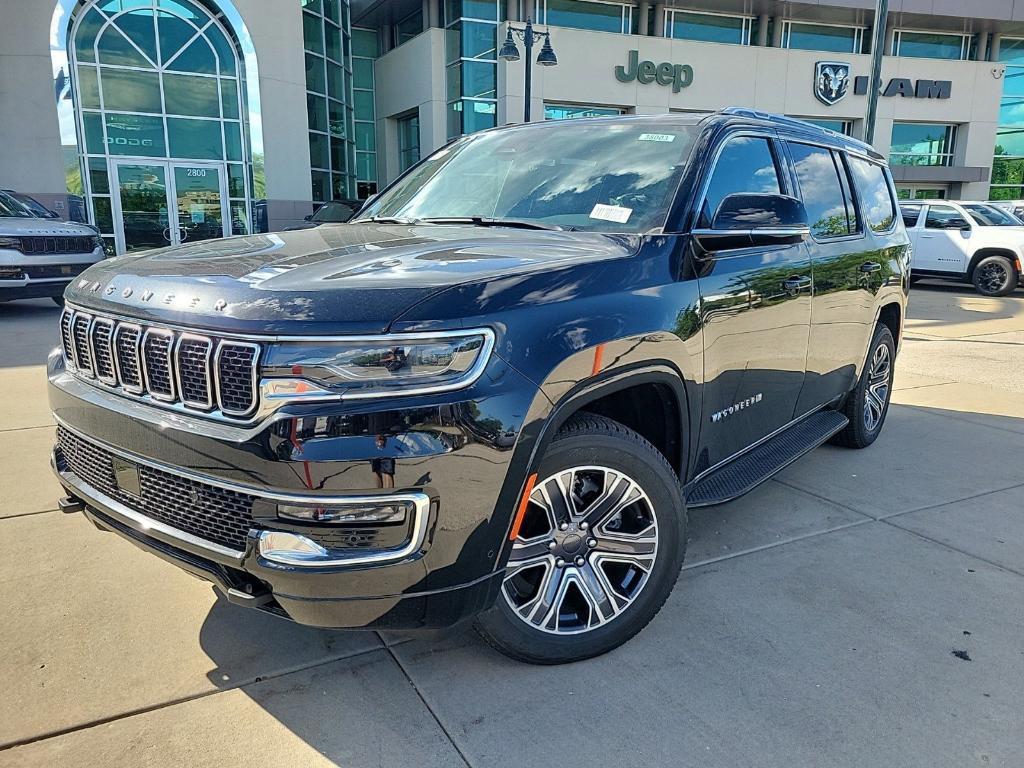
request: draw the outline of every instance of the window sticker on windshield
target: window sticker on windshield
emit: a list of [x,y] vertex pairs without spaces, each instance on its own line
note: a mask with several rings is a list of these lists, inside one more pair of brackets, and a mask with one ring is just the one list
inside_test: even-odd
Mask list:
[[619,223],[626,223],[634,209],[614,205],[596,204],[590,213],[588,218],[611,221]]
[[644,133],[639,136],[639,140],[642,141],[665,142],[666,143],[673,142],[676,136],[672,134]]

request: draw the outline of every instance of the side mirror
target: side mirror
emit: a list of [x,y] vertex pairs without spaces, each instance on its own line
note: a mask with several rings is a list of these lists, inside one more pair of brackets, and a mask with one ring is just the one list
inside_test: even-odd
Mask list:
[[723,199],[714,215],[711,228],[694,230],[693,234],[701,248],[709,252],[731,249],[788,245],[803,242],[810,234],[805,207],[799,199],[780,194],[736,193]]

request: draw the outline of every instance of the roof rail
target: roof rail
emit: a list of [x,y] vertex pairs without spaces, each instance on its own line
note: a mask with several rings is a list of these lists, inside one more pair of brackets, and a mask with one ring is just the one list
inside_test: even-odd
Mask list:
[[862,148],[874,155],[878,154],[870,145],[860,140],[814,124],[800,119],[745,107],[730,106],[719,110],[720,114],[739,116],[785,124],[793,127],[816,132],[839,138],[849,143]]

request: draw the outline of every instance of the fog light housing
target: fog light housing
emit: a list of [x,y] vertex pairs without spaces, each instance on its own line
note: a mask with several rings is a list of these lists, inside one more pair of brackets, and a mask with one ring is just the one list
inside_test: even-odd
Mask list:
[[19,280],[24,279],[24,274],[21,267],[14,267],[2,266],[0,269],[0,280]]
[[277,503],[277,514],[280,519],[301,522],[308,522],[363,525],[370,524],[389,524],[404,523],[413,510],[412,501],[382,502],[378,504],[321,504],[313,505],[305,504]]

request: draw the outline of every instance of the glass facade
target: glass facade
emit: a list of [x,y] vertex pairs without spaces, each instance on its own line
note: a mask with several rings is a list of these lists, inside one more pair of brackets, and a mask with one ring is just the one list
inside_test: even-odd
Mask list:
[[623,114],[624,110],[618,108],[575,105],[545,104],[544,111],[546,120],[558,120],[593,117],[613,116]]
[[1000,47],[999,61],[1006,65],[1003,81],[1003,87],[991,177],[990,199],[996,200],[1024,198],[1024,38],[1003,37]]
[[754,17],[704,13],[667,9],[665,36],[674,38],[719,43],[747,45],[751,43],[752,32],[755,21]]
[[597,2],[592,0],[538,0],[537,5],[538,23],[579,29],[627,34],[634,30],[632,17],[633,11],[632,3]]
[[947,190],[943,187],[897,186],[897,197],[901,200],[917,200],[946,199]]
[[353,197],[356,191],[353,91],[352,83],[351,31],[348,0],[301,0],[305,56],[309,152],[311,168],[311,193],[314,204],[330,200]]
[[446,51],[447,134],[449,139],[495,126],[497,109],[497,26],[504,18],[505,0],[445,0]]
[[401,45],[419,35],[423,30],[423,23],[422,6],[404,18],[395,25],[395,43],[396,47]]
[[413,114],[398,119],[399,159],[399,169],[403,172],[417,163],[420,158],[420,126],[418,114]]
[[783,22],[782,47],[793,49],[823,51],[842,53],[863,53],[864,28],[847,25],[829,25],[798,22],[787,20]]
[[955,139],[955,126],[946,124],[935,124],[895,122],[893,126],[889,161],[891,165],[942,166],[952,165]]
[[962,60],[971,58],[973,36],[969,35],[903,30],[895,30],[891,53],[896,56],[941,59]]
[[68,191],[83,196],[89,219],[100,229],[110,251],[122,252],[253,231],[254,168],[244,60],[233,32],[203,5],[189,0],[108,0],[79,7],[68,28],[67,49],[77,138],[78,170],[68,174]]
[[375,86],[374,61],[380,53],[377,30],[352,28],[352,61],[355,110],[354,108],[355,127],[357,199],[363,200],[376,193],[378,188],[374,91]]

